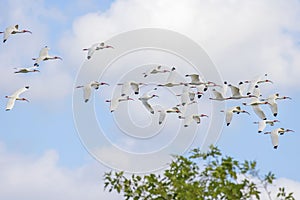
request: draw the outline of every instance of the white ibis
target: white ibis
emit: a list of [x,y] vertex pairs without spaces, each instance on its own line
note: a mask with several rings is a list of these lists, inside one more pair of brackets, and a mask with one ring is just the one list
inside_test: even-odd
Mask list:
[[230,99],[228,98],[223,96],[223,94],[215,89],[212,89],[212,93],[214,94],[214,98],[210,98],[208,99],[213,100],[222,101]]
[[294,132],[293,130],[281,128],[276,128],[278,129],[275,129],[270,132],[266,132],[263,134],[269,134],[271,135],[271,139],[272,143],[274,149],[277,149],[279,144],[279,134],[282,135],[286,132]]
[[256,77],[252,80],[248,80],[244,81],[244,82],[249,84],[248,91],[247,90],[247,95],[251,94],[253,93],[253,89],[254,89],[256,85],[263,83],[274,83],[271,80],[267,79],[267,74],[263,74],[265,75],[261,75]]
[[[246,98],[257,97],[255,96],[250,94],[248,95],[242,95],[242,91],[241,91],[240,87],[234,86],[230,84],[228,84],[228,86],[231,90],[232,96],[228,97],[228,99],[239,99]],[[239,86],[243,84],[241,81],[239,84]]]
[[202,123],[201,122],[201,118],[204,117],[208,117],[208,115],[204,114],[192,114],[184,118],[184,127],[187,127],[194,121],[198,124]]
[[191,78],[191,82],[187,84],[192,85],[204,85],[206,89],[204,91],[208,90],[207,89],[207,87],[217,87],[215,86],[221,87],[221,86],[211,81],[203,82],[200,80],[199,74],[186,74],[185,77],[189,77]]
[[250,115],[250,113],[244,110],[242,110],[240,106],[234,106],[236,107],[232,107],[226,110],[227,111],[221,110],[221,112],[225,112],[226,115],[225,116],[226,125],[229,126],[231,122],[233,117],[233,113],[238,113],[236,114],[243,113],[248,113],[246,114]]
[[183,106],[191,101],[194,101],[195,97],[195,93],[191,91],[190,92],[190,87],[186,85],[184,85],[182,91],[182,93],[175,96],[180,96],[181,102],[181,103]]
[[134,81],[127,81],[123,83],[119,83],[116,85],[120,85],[122,86],[121,91],[121,96],[126,96],[130,95],[130,87],[133,90],[134,94],[137,94],[135,95],[139,94],[140,85],[147,85],[144,83],[138,83]]
[[262,120],[258,122],[253,122],[254,124],[258,124],[258,133],[261,133],[265,128],[268,123],[270,126],[275,126],[273,125],[277,122],[281,122],[280,121],[275,119],[276,120]]
[[21,94],[29,89],[29,86],[24,86],[26,87],[21,88],[15,92],[11,95],[10,96],[6,96],[4,97],[9,99],[6,107],[6,111],[7,111],[11,110],[14,106],[16,100],[23,101],[25,101],[30,102],[25,98],[21,98],[19,97]]
[[205,83],[201,81],[200,80],[199,74],[186,74],[185,77],[190,77],[191,78],[191,82],[188,84],[193,85],[201,85]]
[[154,114],[154,110],[151,105],[150,105],[148,101],[153,98],[156,97],[158,97],[158,95],[154,94],[150,95],[150,93],[152,90],[150,91],[145,93],[140,97],[137,99],[140,100],[146,109],[152,114]]
[[176,68],[174,67],[172,67],[171,72],[170,70],[169,75],[167,79],[166,83],[162,84],[158,84],[157,86],[172,87],[177,86],[184,85],[184,83],[176,83],[175,80],[177,74],[176,72]]
[[161,125],[165,119],[166,115],[166,110],[165,109],[161,109],[157,111],[159,114],[159,125]]
[[261,101],[257,98],[256,97],[252,97],[251,100],[251,102],[249,104],[245,103],[242,104],[246,106],[251,106],[253,110],[258,117],[263,120],[266,120],[267,119],[265,114],[261,108],[260,109],[260,105],[266,104],[270,104],[266,101]]
[[176,106],[168,109],[166,109],[162,107],[158,110],[157,111],[159,114],[159,120],[158,124],[161,125],[165,119],[166,118],[166,114],[173,113],[181,113],[181,109],[180,111],[179,108]]
[[105,43],[103,42],[100,43],[96,43],[92,45],[92,46],[88,48],[84,48],[83,51],[88,51],[87,55],[87,59],[90,59],[94,53],[95,51],[107,48],[115,48],[109,45],[105,45]]
[[120,102],[128,101],[132,100],[133,101],[135,100],[133,99],[128,96],[126,97],[116,97],[110,100],[106,100],[106,102],[110,102],[110,112],[114,112],[118,107]]
[[263,100],[268,102],[270,106],[273,116],[276,117],[278,113],[278,106],[276,100],[288,99],[292,99],[291,98],[286,96],[281,97],[280,98],[279,93],[275,93],[275,94],[270,95],[268,98],[264,99]]
[[95,90],[99,89],[100,85],[109,85],[108,83],[95,81],[91,81],[91,82],[85,85],[78,86],[75,88],[83,88],[83,93],[84,101],[86,104],[89,100],[91,95],[91,92],[92,88],[97,89]]
[[176,106],[171,108],[170,108],[166,110],[166,113],[180,113],[181,112],[179,108]]
[[25,30],[21,30],[17,29],[20,27],[17,25],[13,25],[15,26],[10,26],[6,28],[4,32],[0,32],[0,33],[4,33],[3,39],[3,43],[5,43],[10,35],[18,33],[32,33],[31,31],[27,30],[23,29]]
[[197,103],[198,102],[194,100],[195,101],[192,101],[184,105],[180,104],[176,105],[176,107],[181,111],[179,112],[178,113],[178,118],[180,119],[184,119],[184,117],[186,113],[188,107],[193,104]]
[[35,60],[34,66],[39,66],[39,63],[42,61],[53,60],[58,59],[62,60],[62,58],[58,56],[50,56],[48,53],[48,51],[51,49],[47,46],[45,46],[45,47],[41,49],[39,53],[39,57],[37,58],[33,58],[31,59]]
[[34,67],[22,68],[14,68],[16,71],[13,73],[29,73],[36,72],[40,72],[36,66],[32,66]]
[[152,74],[165,73],[170,72],[170,70],[164,69],[163,70],[161,65],[160,65],[156,67],[152,69],[151,69],[146,72],[143,73],[143,76],[146,77]]

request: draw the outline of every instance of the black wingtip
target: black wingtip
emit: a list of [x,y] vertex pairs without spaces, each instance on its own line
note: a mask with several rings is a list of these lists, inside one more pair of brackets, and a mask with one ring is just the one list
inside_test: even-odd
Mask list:
[[29,89],[29,86],[25,86],[26,89]]
[[229,124],[231,123],[227,123],[227,126],[231,125]]
[[202,96],[203,95],[200,95],[196,96],[200,99]]
[[10,109],[6,109],[6,111],[10,111]]
[[89,99],[85,99],[85,103],[87,103]]
[[267,120],[267,118],[262,119],[265,120]]
[[263,131],[258,131],[258,133],[261,133]]
[[188,125],[184,125],[184,127],[188,127]]
[[277,146],[274,146],[274,149],[277,149],[278,148],[278,144]]
[[3,39],[3,43],[4,43],[8,40],[6,38],[4,41]]
[[278,113],[274,113],[274,115],[273,113],[274,117],[276,117]]
[[247,95],[250,95],[252,93],[248,92]]
[[136,95],[140,93],[139,92],[135,92]]
[[207,91],[208,88],[206,86],[203,90],[203,91]]
[[154,111],[151,111],[151,114],[154,114]]

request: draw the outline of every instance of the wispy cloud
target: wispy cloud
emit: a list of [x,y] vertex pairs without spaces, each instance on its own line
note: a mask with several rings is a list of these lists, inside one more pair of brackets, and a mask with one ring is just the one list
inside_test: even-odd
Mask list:
[[101,180],[106,169],[97,164],[93,163],[74,169],[70,169],[58,166],[59,156],[58,152],[51,150],[46,151],[43,155],[33,157],[27,155],[10,153],[5,148],[3,144],[0,144],[0,178],[1,176],[0,184],[1,188],[0,198],[8,200],[27,199],[37,200],[42,198],[47,200],[54,199],[62,200],[67,199],[79,200],[86,199],[123,199],[115,194],[106,192],[103,192],[103,185]]

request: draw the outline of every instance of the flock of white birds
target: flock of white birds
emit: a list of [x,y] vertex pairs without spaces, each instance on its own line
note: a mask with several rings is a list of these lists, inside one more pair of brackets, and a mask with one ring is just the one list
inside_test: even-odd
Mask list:
[[[176,82],[175,77],[177,73],[175,67],[170,68],[168,67],[158,66],[141,74],[145,79],[149,76],[154,76],[157,74],[167,74],[166,80],[161,82],[153,89],[139,96],[138,99],[150,114],[156,113],[150,101],[153,98],[158,97],[158,95],[154,94],[158,87],[182,87],[182,93],[177,95],[179,99],[179,104],[171,108],[156,110],[159,114],[159,119],[157,123],[161,125],[168,113],[174,113],[178,114],[178,118],[183,120],[184,127],[187,127],[194,122],[200,125],[202,117],[208,117],[208,115],[196,113],[187,115],[185,113],[188,106],[199,103],[199,100],[209,89],[214,97],[208,98],[213,101],[233,101],[243,99],[249,99],[248,103],[243,102],[238,105],[225,110],[221,110],[225,115],[226,126],[229,126],[235,114],[245,113],[251,115],[248,111],[242,109],[241,106],[251,106],[259,121],[253,122],[258,125],[258,133],[262,133],[268,125],[272,126],[280,120],[274,119],[267,119],[265,111],[261,106],[268,105],[274,117],[276,118],[278,114],[278,109],[277,100],[292,99],[286,96],[281,96],[277,93],[264,97],[260,91],[260,84],[274,83],[267,78],[267,73],[252,80],[241,81],[238,85],[233,85],[225,81],[223,84],[217,84],[211,81],[203,81],[198,73],[185,75],[186,79],[190,79],[190,81]],[[105,100],[110,103],[110,111],[113,112],[117,109],[119,104],[122,102],[134,100],[130,95],[139,95],[140,91],[140,86],[148,84],[131,80],[123,83],[118,83],[121,87],[120,95],[110,100]],[[28,73],[39,72],[40,63],[43,61],[59,59],[62,60],[60,56],[53,56],[48,54],[50,48],[46,46],[41,49],[37,58],[31,58],[35,61],[32,67],[24,68],[15,68],[15,73]],[[86,84],[75,87],[82,88],[83,92],[84,102],[88,103],[93,89],[97,90],[102,85],[110,85],[107,83],[93,80]],[[25,101],[30,102],[25,98],[19,96],[30,88],[26,86],[19,89],[11,95],[5,96],[8,100],[6,111],[12,110],[16,101]],[[279,141],[279,136],[287,132],[294,132],[292,129],[277,128],[270,131],[264,132],[264,134],[270,134],[273,147],[277,149]],[[87,60],[92,59],[93,54],[97,51],[114,47],[107,45],[103,42],[94,44],[89,48],[82,49],[87,52]],[[32,33],[28,30],[19,30],[18,25],[6,27],[5,32],[0,32],[4,34],[3,43],[6,42],[10,35],[21,33]],[[227,92],[229,87],[231,93]]]

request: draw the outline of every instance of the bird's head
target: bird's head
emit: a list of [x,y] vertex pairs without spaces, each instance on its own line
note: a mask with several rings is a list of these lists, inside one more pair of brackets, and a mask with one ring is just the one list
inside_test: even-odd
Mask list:
[[201,114],[200,117],[207,117],[208,119],[209,116],[205,114]]
[[29,102],[29,100],[25,98],[22,98],[19,100]]
[[57,59],[64,60],[62,58],[58,56],[54,56],[53,59]]
[[286,129],[285,132],[295,132],[295,131],[290,129]]
[[23,30],[20,32],[25,33],[27,33],[25,32],[32,34],[32,32],[28,30]]
[[40,70],[36,69],[34,69],[33,72],[40,72]]
[[272,81],[268,79],[266,79],[265,82],[268,83],[272,83],[273,85],[273,81]]
[[105,82],[101,82],[100,85],[105,85],[109,86],[109,84]]
[[293,98],[286,96],[282,97],[284,99],[290,99],[291,100]]
[[160,97],[158,95],[154,94],[153,93],[152,97]]
[[114,49],[114,47],[109,45],[108,45],[104,47],[106,48],[110,48]]
[[272,121],[274,122],[280,122],[280,121],[276,119],[274,120]]

